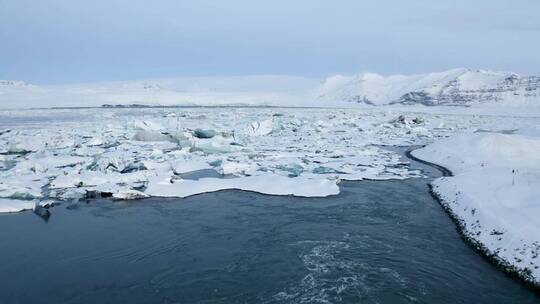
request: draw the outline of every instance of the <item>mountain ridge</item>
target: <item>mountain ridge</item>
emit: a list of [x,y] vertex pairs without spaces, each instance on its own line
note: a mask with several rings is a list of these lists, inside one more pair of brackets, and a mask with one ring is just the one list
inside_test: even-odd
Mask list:
[[412,75],[398,75],[382,76],[377,74],[367,73],[350,76],[337,75],[327,78],[322,84],[318,93],[318,99],[326,101],[335,101],[361,103],[375,105],[398,104],[420,104],[428,106],[442,105],[467,106],[492,102],[510,105],[517,103],[524,104],[540,104],[540,76],[524,76],[511,72],[499,72],[488,70],[479,70],[460,68],[441,72]]
[[264,75],[220,77],[168,78],[65,85],[35,85],[13,80],[0,80],[0,108],[40,107],[99,106],[106,104],[126,105],[133,104],[176,106],[187,105],[213,106],[218,105],[243,104],[253,105],[334,107],[339,106],[373,105],[377,106],[388,105],[451,106],[501,105],[507,107],[540,108],[540,76],[523,76],[515,73],[459,68],[441,72],[411,75],[396,75],[384,76],[372,73],[365,73],[349,76],[337,75],[326,78],[323,82],[317,79],[294,76]]

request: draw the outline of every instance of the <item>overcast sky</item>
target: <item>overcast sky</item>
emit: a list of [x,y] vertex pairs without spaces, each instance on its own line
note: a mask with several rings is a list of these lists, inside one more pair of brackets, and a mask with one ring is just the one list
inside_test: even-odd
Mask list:
[[357,0],[282,0],[260,1],[252,0],[190,1],[174,0],[0,0],[0,79],[13,79],[36,83],[69,83],[179,76],[269,74],[282,74],[319,77],[340,73],[374,72],[384,74],[400,73],[404,74],[437,71],[458,67],[485,68],[514,71],[526,74],[540,74],[540,0],[478,0],[474,1],[394,0],[361,1]]

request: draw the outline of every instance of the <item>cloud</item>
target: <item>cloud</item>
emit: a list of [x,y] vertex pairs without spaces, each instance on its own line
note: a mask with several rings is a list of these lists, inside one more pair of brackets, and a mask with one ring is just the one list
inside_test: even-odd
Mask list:
[[530,7],[524,7],[519,9],[513,8],[510,9],[506,8],[485,6],[477,7],[472,7],[450,8],[438,10],[410,18],[403,19],[400,24],[406,26],[425,26],[447,30],[470,31],[531,31],[533,32],[540,31],[540,5],[535,4]]

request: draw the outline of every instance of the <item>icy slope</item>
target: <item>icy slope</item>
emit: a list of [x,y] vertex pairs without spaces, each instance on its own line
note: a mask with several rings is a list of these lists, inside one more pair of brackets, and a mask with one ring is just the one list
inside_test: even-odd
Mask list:
[[521,276],[540,286],[540,193],[540,138],[517,135],[510,135],[495,133],[480,132],[478,133],[458,135],[439,141],[424,148],[413,152],[414,156],[446,167],[453,172],[455,176],[442,178],[433,182],[433,190],[441,198],[444,205],[458,219],[464,234],[487,253],[512,270],[517,271]]
[[319,99],[328,103],[344,101],[377,105],[394,104],[452,105],[470,105],[490,103],[508,106],[523,106],[540,105],[540,77],[532,76],[522,76],[512,73],[465,69],[461,68],[438,73],[405,76],[401,75],[383,76],[375,74],[364,74],[353,76],[334,76],[327,79],[318,90]]

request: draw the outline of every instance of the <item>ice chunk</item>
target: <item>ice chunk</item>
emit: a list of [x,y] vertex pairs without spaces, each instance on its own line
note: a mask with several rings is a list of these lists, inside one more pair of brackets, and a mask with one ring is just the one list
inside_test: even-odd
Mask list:
[[91,139],[84,143],[85,145],[90,147],[95,146],[100,146],[105,144],[105,142],[103,138],[99,137],[92,137]]
[[65,155],[58,155],[51,153],[39,153],[34,153],[27,155],[23,161],[19,161],[13,169],[17,174],[42,173],[54,171],[57,169],[68,167],[75,167],[76,165],[80,165],[90,161],[92,158],[75,156]]
[[43,197],[42,196],[41,188],[47,184],[48,180],[35,175],[28,174],[24,175],[11,176],[7,175],[3,177],[0,175],[0,197],[7,198],[29,200],[39,198]]
[[277,169],[284,171],[288,173],[289,177],[296,177],[300,175],[304,170],[304,167],[298,164],[292,163],[290,164],[280,165],[276,166],[276,170]]
[[122,190],[112,194],[113,199],[120,200],[131,200],[147,198],[149,196],[148,195],[142,192],[135,190]]
[[33,201],[23,200],[19,200],[0,198],[0,213],[6,213],[19,212],[25,210],[31,210],[35,207],[35,202]]
[[141,187],[148,180],[147,176],[154,173],[143,171],[137,171],[123,174],[115,172],[108,172],[108,173],[92,171],[73,171],[57,177],[57,178],[50,183],[51,197],[55,197],[62,200],[71,199],[77,199],[87,197],[92,192],[99,194],[111,194],[124,190]]
[[231,174],[238,175],[244,175],[249,174],[249,172],[255,171],[257,167],[253,164],[236,162],[232,161],[223,161],[221,164],[220,168],[217,170],[222,174],[227,175]]
[[152,142],[166,141],[171,142],[176,142],[176,139],[171,136],[170,134],[159,131],[149,130],[143,130],[136,132],[133,138],[133,139],[137,141]]
[[162,125],[156,122],[152,121],[144,120],[145,121],[138,120],[133,122],[133,126],[135,129],[142,130],[152,130],[156,131],[157,130],[161,130],[165,129]]
[[192,160],[186,159],[188,160],[180,160],[176,161],[172,164],[172,168],[175,173],[177,174],[181,174],[195,171],[208,169],[212,169],[212,168],[208,163],[204,161]]
[[200,140],[192,147],[192,151],[200,151],[211,154],[232,153],[241,150],[241,147],[235,145],[231,145],[230,141],[216,140]]
[[333,174],[340,173],[340,172],[333,168],[332,168],[325,166],[316,166],[312,171],[313,173],[318,174]]
[[143,163],[137,161],[137,155],[141,152],[137,151],[133,151],[130,149],[121,149],[119,148],[115,150],[108,149],[110,150],[93,158],[93,161],[89,163],[86,167],[87,170],[95,171],[110,172],[108,171],[117,172],[130,172],[138,170],[144,170],[145,168]]
[[68,189],[62,188],[64,189],[51,189],[50,196],[62,201],[75,200],[79,200],[87,197],[88,195],[88,189],[82,188],[66,188]]
[[197,180],[172,179],[171,176],[161,175],[151,178],[145,193],[151,196],[168,197],[186,197],[202,193],[211,192],[227,189],[236,189],[256,192],[273,195],[288,195],[308,197],[323,197],[338,194],[339,190],[336,180],[331,180],[323,178],[309,178],[301,177],[291,178],[275,174],[269,174],[265,175],[241,177],[228,179],[212,178],[204,178]]
[[36,133],[34,134],[14,134],[12,138],[10,138],[8,146],[8,153],[18,154],[22,154],[49,149],[54,149],[69,148],[77,145],[73,137],[67,134],[46,134]]
[[250,123],[246,130],[246,134],[250,136],[263,136],[271,134],[274,128],[274,124],[272,119],[268,119],[261,121],[262,122],[257,121]]
[[50,211],[39,204],[35,204],[33,208],[34,213],[43,219],[43,220],[48,221],[49,218],[51,214],[50,215]]
[[217,133],[213,130],[209,129],[207,130],[198,128],[193,131],[193,136],[197,138],[206,139],[208,139],[214,137],[216,134]]

